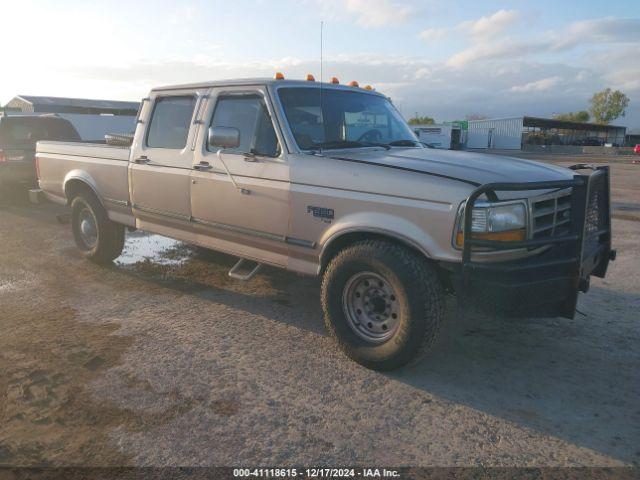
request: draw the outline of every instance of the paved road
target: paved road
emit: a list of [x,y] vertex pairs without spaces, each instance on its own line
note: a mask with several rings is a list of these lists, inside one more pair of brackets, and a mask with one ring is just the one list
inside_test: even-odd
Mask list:
[[605,281],[594,280],[591,293],[581,298],[577,319],[501,319],[461,313],[451,304],[444,332],[431,355],[418,365],[389,375],[369,371],[346,359],[329,340],[322,325],[317,281],[269,269],[244,285],[225,276],[232,259],[198,250],[160,237],[130,234],[124,256],[113,267],[100,267],[80,259],[67,226],[56,221],[60,207],[13,204],[0,207],[0,390],[2,401],[0,429],[0,464],[271,465],[275,464],[480,465],[626,465],[640,463],[640,326],[637,319],[640,308],[640,221],[614,220],[619,256]]

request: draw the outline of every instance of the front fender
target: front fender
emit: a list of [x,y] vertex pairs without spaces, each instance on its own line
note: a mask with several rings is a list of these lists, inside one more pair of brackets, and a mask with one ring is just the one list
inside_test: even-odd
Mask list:
[[325,254],[334,242],[345,235],[356,233],[369,233],[386,236],[412,247],[429,258],[434,258],[434,252],[438,251],[437,244],[431,235],[425,231],[426,226],[420,226],[407,219],[390,214],[377,212],[358,212],[341,218],[324,232],[319,242],[321,247],[321,258],[324,259]]

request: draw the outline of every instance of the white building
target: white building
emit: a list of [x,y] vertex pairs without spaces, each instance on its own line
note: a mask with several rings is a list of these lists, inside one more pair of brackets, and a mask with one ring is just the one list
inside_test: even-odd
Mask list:
[[132,133],[135,129],[135,123],[139,102],[86,99],[42,96],[18,95],[12,99],[4,106],[8,109],[28,113],[48,113],[55,114],[68,120],[73,124],[82,139],[86,141],[104,141],[106,133]]
[[474,149],[521,149],[524,117],[516,117],[514,118],[491,119],[477,120],[470,120],[468,124],[467,148]]
[[458,122],[450,122],[452,123],[438,124],[411,125],[412,129],[416,134],[420,141],[439,149],[451,149],[458,150],[464,142],[461,126]]
[[468,121],[468,133],[466,147],[470,149],[497,149],[534,150],[543,146],[581,147],[588,146],[622,146],[625,142],[626,128],[619,126],[577,122],[535,117],[522,116],[507,118],[474,120]]

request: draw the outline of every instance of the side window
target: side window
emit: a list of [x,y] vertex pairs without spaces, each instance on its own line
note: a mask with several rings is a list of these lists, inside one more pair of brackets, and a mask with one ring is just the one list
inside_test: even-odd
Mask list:
[[173,97],[161,97],[156,100],[147,135],[146,146],[154,148],[183,149],[186,145],[187,139],[190,127],[196,100],[194,96],[177,96]]
[[235,96],[220,97],[217,102],[212,119],[211,126],[216,127],[220,126],[237,128],[240,132],[240,146],[236,149],[228,151],[240,153],[250,153],[267,156],[277,156],[279,152],[277,137],[265,105],[261,97],[249,95]]

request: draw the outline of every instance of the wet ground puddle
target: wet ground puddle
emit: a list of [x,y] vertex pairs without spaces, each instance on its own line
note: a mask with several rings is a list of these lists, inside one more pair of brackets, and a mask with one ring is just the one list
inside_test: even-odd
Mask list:
[[193,256],[193,252],[189,246],[183,242],[159,235],[142,232],[128,232],[124,248],[122,253],[115,262],[118,265],[125,266],[129,266],[137,264],[141,262],[148,262],[160,265],[171,266],[177,266],[183,264]]

